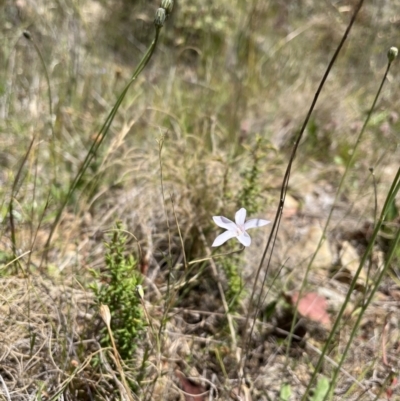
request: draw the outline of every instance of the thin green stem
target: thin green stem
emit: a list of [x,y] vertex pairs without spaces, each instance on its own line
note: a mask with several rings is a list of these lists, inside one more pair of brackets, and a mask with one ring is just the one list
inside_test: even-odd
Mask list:
[[55,136],[53,120],[53,109],[52,105],[53,101],[50,80],[50,78],[44,58],[40,49],[29,31],[24,31],[23,34],[24,37],[31,42],[38,56],[42,66],[44,72],[47,85],[48,97],[49,114],[50,126],[52,138],[50,147],[51,153],[52,162],[54,170],[54,181],[57,177],[56,159],[55,150]]
[[10,227],[11,235],[11,242],[12,246],[13,256],[17,261],[18,266],[21,267],[19,260],[17,259],[16,238],[16,231],[14,217],[14,209],[13,207],[14,203],[14,199],[16,196],[18,191],[18,187],[20,186],[23,179],[21,179],[22,173],[25,165],[31,152],[34,143],[36,138],[34,136],[31,140],[27,150],[22,159],[13,183],[11,193],[9,205],[8,210]]
[[130,80],[122,92],[106,119],[98,134],[93,141],[81,167],[72,182],[66,195],[59,208],[53,223],[45,245],[46,252],[48,250],[52,238],[57,227],[63,212],[67,204],[71,198],[83,176],[97,154],[97,152],[109,131],[110,127],[121,104],[129,88],[146,66],[150,60],[153,54],[157,44],[161,27],[156,27],[155,37],[133,74]]
[[[357,148],[365,131],[367,125],[374,110],[391,65],[389,60],[385,73],[368,114],[361,130],[356,140],[352,154],[346,166],[345,172],[342,176],[336,193],[335,198],[327,219],[319,242],[317,248],[310,261],[307,267],[306,274],[304,280],[305,280],[312,264],[325,238],[328,226],[333,215],[333,211],[341,193],[346,178],[351,165],[353,164]],[[339,326],[340,321],[345,310],[350,300],[351,295],[355,287],[362,268],[367,259],[363,258],[362,262],[353,278],[352,282],[346,296],[345,300],[337,317],[333,327],[327,340],[325,343],[322,355],[325,355],[334,337]],[[320,357],[316,365],[312,376],[302,400],[305,400],[318,373],[323,362],[323,358],[321,355]],[[372,249],[377,233],[376,227],[380,226],[379,221],[378,224],[375,228],[374,232],[375,234],[371,240],[370,247]]]
[[[387,197],[385,204],[378,222],[374,230],[366,251],[362,259],[355,275],[353,279],[345,301],[337,318],[328,341],[331,339],[338,327],[340,319],[346,307],[359,275],[363,266],[372,252],[375,240],[379,233],[381,227],[384,222],[392,201],[397,194],[400,188],[400,168],[399,168]],[[370,304],[376,292],[383,277],[391,263],[396,252],[400,237],[400,229],[398,229],[395,237],[392,243],[390,252],[383,267],[374,281],[374,285],[369,296],[363,305],[356,321],[350,335],[337,368],[334,372],[330,385],[330,393],[332,393],[336,382],[340,367],[342,366],[347,355],[349,349],[352,344],[358,328],[366,310]],[[324,401],[327,397],[325,395]]]
[[[173,277],[172,255],[171,232],[170,222],[169,221],[165,195],[164,184],[163,168],[162,159],[162,151],[165,139],[165,135],[162,135],[158,140],[159,150],[158,154],[159,158],[160,178],[160,182],[163,205],[167,228],[168,236],[168,257],[167,259],[168,263],[167,290],[164,305],[164,310],[160,325],[158,335],[160,339],[167,319],[168,313],[172,304],[175,294],[171,296],[171,285]],[[185,263],[185,270],[186,268],[186,261]],[[183,244],[182,247],[183,250]]]
[[[255,317],[250,330],[247,330],[250,318],[253,314],[253,309],[252,305],[262,268],[271,244],[274,246],[279,228],[281,219],[291,172],[292,165],[296,156],[299,145],[319,97],[322,90],[337,58],[349,34],[364,0],[360,0],[356,6],[354,12],[345,32],[335,52],[330,61],[318,87],[311,105],[295,142],[283,180],[281,187],[280,199],[270,234],[258,267],[255,277],[252,291],[249,303],[249,309],[246,317],[245,328],[245,335],[243,340],[244,346],[244,350],[238,371],[242,372],[247,355],[249,351],[249,345],[256,320]],[[271,253],[265,271],[261,289],[258,295],[255,315],[256,317],[261,306],[262,294],[269,269],[272,252]]]

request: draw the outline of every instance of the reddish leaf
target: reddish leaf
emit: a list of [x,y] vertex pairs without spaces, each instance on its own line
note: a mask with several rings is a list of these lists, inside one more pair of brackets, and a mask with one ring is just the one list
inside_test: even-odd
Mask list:
[[392,380],[390,387],[389,386],[386,390],[387,399],[390,400],[393,394],[393,389],[397,384],[398,381],[396,377],[395,376]]
[[205,401],[207,393],[205,389],[200,385],[192,381],[185,377],[183,373],[177,370],[175,373],[178,379],[179,379],[180,385],[182,389],[186,394],[184,394],[186,401]]
[[297,292],[292,295],[291,301],[294,306],[298,302],[297,309],[300,315],[314,321],[318,322],[327,326],[331,325],[330,317],[327,311],[327,303],[325,298],[321,296],[316,293],[306,293],[302,295],[299,301],[298,301],[299,293]]
[[145,255],[140,262],[140,271],[142,274],[142,275],[146,276],[148,271],[149,265],[149,256],[147,255]]

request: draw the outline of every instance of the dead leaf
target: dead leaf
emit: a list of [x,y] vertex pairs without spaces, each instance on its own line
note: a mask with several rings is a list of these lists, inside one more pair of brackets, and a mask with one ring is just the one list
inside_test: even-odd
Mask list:
[[299,205],[299,201],[297,200],[292,196],[288,194],[287,194],[285,198],[285,203],[283,211],[283,217],[285,218],[289,218],[295,216],[298,212],[300,207]]
[[297,307],[299,314],[311,320],[322,324],[326,326],[330,326],[331,322],[330,317],[327,311],[327,302],[325,298],[313,292],[303,294],[298,302],[299,297],[299,293],[295,292],[291,297],[291,301],[293,305],[297,305]]
[[181,388],[184,392],[184,396],[186,401],[205,401],[206,399],[207,392],[202,386],[187,378],[181,371],[177,370],[175,374],[179,381]]
[[387,399],[390,400],[393,394],[393,388],[395,388],[397,384],[398,381],[396,377],[393,377],[391,384],[386,390]]
[[[331,270],[332,276],[335,280],[348,284],[350,284],[359,268],[360,260],[357,250],[352,246],[350,242],[344,241],[341,246],[340,257],[340,263],[336,265],[332,266]],[[366,284],[368,280],[365,271],[362,269],[359,274],[355,287],[356,290],[364,293],[366,290]]]
[[236,387],[231,391],[230,395],[233,400],[240,401],[252,401],[252,399],[249,388],[245,385],[242,385],[240,388]]
[[356,271],[359,267],[360,261],[359,255],[357,250],[350,242],[346,241],[344,241],[341,246],[340,258],[342,266],[346,267],[347,268],[352,271]]
[[[316,252],[317,246],[323,233],[322,228],[318,225],[313,225],[308,227],[306,231],[302,236],[301,240],[297,243],[291,249],[291,258],[296,261],[298,260],[302,261],[307,264],[311,259]],[[322,243],[313,261],[313,268],[329,268],[332,263],[332,255],[328,241],[324,240]]]
[[147,274],[149,266],[149,254],[145,254],[147,255],[143,256],[140,262],[139,269],[140,267],[140,271],[143,276],[147,276]]

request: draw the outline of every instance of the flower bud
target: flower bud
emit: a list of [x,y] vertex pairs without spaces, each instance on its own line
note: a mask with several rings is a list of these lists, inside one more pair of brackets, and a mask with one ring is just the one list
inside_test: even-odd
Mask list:
[[99,312],[101,317],[108,327],[110,324],[111,320],[111,316],[109,308],[107,305],[102,304],[100,307]]
[[160,27],[161,28],[164,24],[166,17],[166,12],[164,8],[158,8],[156,12],[154,23],[156,27]]
[[169,15],[172,11],[173,7],[173,0],[162,0],[161,3],[161,8],[162,8],[166,11],[166,15],[169,16]]
[[391,47],[388,52],[387,55],[390,63],[393,62],[396,57],[397,57],[398,53],[398,49],[395,47]]

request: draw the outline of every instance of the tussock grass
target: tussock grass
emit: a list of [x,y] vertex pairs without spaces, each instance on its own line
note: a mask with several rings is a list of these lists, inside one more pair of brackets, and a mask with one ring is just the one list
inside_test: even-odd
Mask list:
[[[159,4],[140,1],[19,1],[2,4],[0,91],[0,218],[0,288],[1,300],[0,389],[5,399],[69,400],[98,399],[163,400],[190,399],[186,393],[198,394],[196,399],[258,399],[322,399],[328,383],[325,399],[372,400],[397,399],[399,323],[397,316],[399,286],[398,133],[400,127],[396,60],[388,67],[386,51],[396,45],[398,1],[383,4],[365,2],[323,88],[292,161],[279,229],[262,264],[269,228],[252,232],[252,246],[244,250],[233,240],[215,251],[210,246],[220,231],[212,222],[212,215],[232,216],[241,207],[246,207],[250,217],[272,219],[281,197],[281,186],[295,142],[324,72],[348,25],[355,4],[316,2],[197,2],[177,4],[162,30],[154,30],[153,19]],[[137,261],[135,273],[143,277],[135,305],[144,309],[137,327],[145,327],[128,356],[113,343],[105,344],[105,334],[118,340],[118,326],[101,319],[91,285],[107,286],[107,269],[112,269],[106,258],[105,235],[118,221],[126,228],[127,240],[120,253]],[[292,298],[298,292],[319,294],[327,300],[331,326],[305,316]],[[115,313],[126,304],[107,305]],[[254,282],[259,265],[260,277]]]

